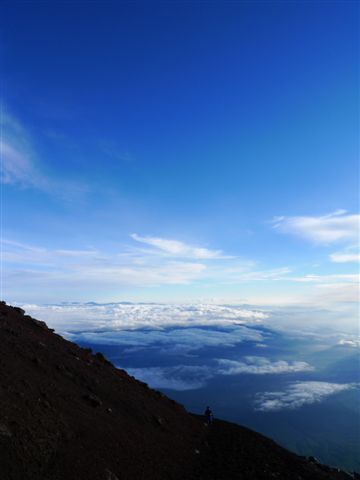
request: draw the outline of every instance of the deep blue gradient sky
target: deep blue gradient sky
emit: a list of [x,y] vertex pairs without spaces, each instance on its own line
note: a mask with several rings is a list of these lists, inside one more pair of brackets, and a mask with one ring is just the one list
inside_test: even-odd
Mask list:
[[0,44],[2,115],[3,280],[4,296],[14,301],[110,300],[251,302],[327,304],[328,300],[348,305],[354,301],[358,229],[358,129],[359,125],[358,56],[358,4],[354,2],[45,2],[14,2],[2,6]]

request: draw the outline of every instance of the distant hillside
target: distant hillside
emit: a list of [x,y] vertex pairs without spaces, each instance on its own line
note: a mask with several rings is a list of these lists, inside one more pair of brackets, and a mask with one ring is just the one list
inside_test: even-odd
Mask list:
[[187,413],[182,406],[131,377],[125,371],[117,369],[100,354],[93,355],[90,351],[66,340],[47,328],[46,324],[31,318],[20,309],[0,303],[0,480],[180,480],[282,479],[287,480],[348,479],[350,475],[299,457],[280,447],[269,439],[243,427],[218,420],[210,427],[205,426],[202,418]]

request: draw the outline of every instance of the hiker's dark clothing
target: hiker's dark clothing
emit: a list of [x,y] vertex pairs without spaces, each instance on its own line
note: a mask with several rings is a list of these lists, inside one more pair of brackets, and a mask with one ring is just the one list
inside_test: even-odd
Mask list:
[[205,419],[206,417],[207,424],[211,424],[213,420],[213,414],[212,410],[208,407],[207,407],[204,413],[205,415]]

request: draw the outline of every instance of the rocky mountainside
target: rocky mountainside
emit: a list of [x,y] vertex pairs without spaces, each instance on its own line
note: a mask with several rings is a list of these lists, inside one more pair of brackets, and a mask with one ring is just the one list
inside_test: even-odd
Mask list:
[[205,426],[203,418],[188,413],[182,406],[115,367],[100,354],[95,354],[62,338],[40,321],[33,319],[20,309],[0,303],[0,480],[175,480],[288,479],[294,480],[347,479],[353,476],[295,455],[263,436],[240,426],[217,420],[209,427]]

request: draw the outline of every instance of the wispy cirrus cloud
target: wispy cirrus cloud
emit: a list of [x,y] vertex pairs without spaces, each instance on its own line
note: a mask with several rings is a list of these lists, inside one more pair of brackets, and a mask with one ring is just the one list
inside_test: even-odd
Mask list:
[[230,258],[232,257],[227,256],[220,250],[213,250],[203,247],[193,246],[177,240],[150,236],[141,236],[135,233],[131,234],[131,238],[136,241],[155,248],[156,252],[160,252],[167,255],[176,257],[187,258],[202,260],[219,259]]
[[[3,251],[3,260],[12,265],[6,271],[8,285],[15,283],[20,289],[20,283],[30,285],[31,276],[36,280],[39,287],[43,284],[55,287],[57,283],[61,289],[70,288],[73,293],[77,288],[83,292],[92,292],[92,289],[118,288],[122,286],[151,287],[166,285],[187,285],[205,281],[220,284],[247,282],[276,279],[287,274],[288,269],[277,269],[265,271],[251,271],[253,265],[250,261],[231,260],[220,251],[186,245],[182,242],[171,240],[169,244],[164,239],[165,243],[154,252],[150,249],[141,250],[127,245],[119,246],[119,251],[104,251],[93,247],[79,248],[47,248],[35,245],[31,245],[9,239],[2,239]],[[218,260],[214,265],[213,259]]]
[[358,254],[352,254],[344,252],[336,252],[330,255],[331,262],[340,263],[359,262],[360,260],[360,255]]
[[23,188],[32,188],[46,193],[53,196],[57,196],[69,200],[80,197],[88,191],[88,187],[81,182],[70,181],[65,179],[61,180],[46,173],[43,165],[34,145],[34,141],[28,130],[13,116],[2,110],[0,117],[1,137],[0,153],[1,151],[1,174],[0,181],[4,184],[16,186]]
[[51,186],[50,180],[43,175],[38,168],[36,155],[31,142],[30,136],[23,126],[13,117],[3,111],[0,120],[2,133],[1,144],[2,166],[1,177],[1,181],[6,184],[16,184],[25,187],[32,187],[46,191],[50,190]]
[[[221,300],[213,303],[239,303],[239,299],[234,300],[223,294],[224,290],[233,290],[238,285],[243,285],[247,288],[256,282],[268,285],[286,282],[287,288],[292,282],[302,284],[302,290],[313,284],[316,287],[307,292],[294,290],[293,297],[287,293],[281,301],[285,303],[293,303],[314,304],[353,301],[356,296],[357,274],[330,274],[326,275],[310,274],[295,276],[290,268],[284,267],[260,270],[256,268],[256,263],[248,260],[221,258],[198,259],[167,254],[149,252],[147,249],[139,250],[127,245],[119,246],[117,250],[100,249],[93,245],[75,245],[70,248],[52,248],[28,244],[11,239],[1,238],[3,257],[6,267],[3,271],[6,282],[7,298],[34,299],[40,301],[37,292],[45,287],[48,295],[53,291],[62,292],[61,297],[70,300],[81,300],[89,298],[97,300],[117,300],[123,289],[131,287],[142,288],[151,288],[172,285],[195,285],[198,291],[197,296],[186,295],[193,300],[203,298],[207,288],[221,292]],[[240,300],[240,303],[267,304],[269,298],[261,294]],[[57,298],[46,296],[41,301],[57,301]],[[275,304],[273,295],[269,304]]]
[[284,267],[264,269],[258,269],[255,261],[248,260],[235,259],[228,262],[214,263],[207,262],[206,279],[210,281],[213,280],[219,285],[230,285],[243,284],[257,282],[275,282],[290,279],[289,274],[293,271],[288,267]]
[[329,214],[321,216],[292,216],[288,217],[284,216],[276,217],[272,221],[274,229],[279,232],[297,235],[313,243],[321,245],[327,245],[339,242],[351,242],[358,239],[359,235],[359,231],[360,215],[356,214],[348,214],[346,210],[340,209]]
[[3,260],[5,261],[26,264],[35,264],[39,265],[50,264],[54,265],[62,259],[66,262],[66,259],[89,257],[100,259],[102,258],[97,250],[91,249],[76,250],[62,249],[50,249],[36,246],[21,242],[10,240],[6,238],[0,239],[3,250]]
[[[154,287],[164,285],[186,285],[194,282],[200,278],[206,267],[198,263],[170,262],[164,265],[130,265],[118,263],[111,263],[111,257],[107,256],[102,264],[94,259],[91,255],[85,254],[81,262],[78,256],[68,255],[60,255],[63,257],[74,261],[60,264],[57,258],[51,263],[54,259],[53,254],[45,265],[52,267],[46,270],[40,268],[45,263],[38,263],[31,268],[27,267],[14,268],[10,271],[5,272],[8,284],[15,283],[19,286],[29,286],[32,280],[36,280],[38,289],[45,286],[56,287],[62,291],[72,295],[76,292],[80,296],[87,294],[94,294],[99,288],[103,290],[107,288],[114,290],[124,287]],[[6,256],[10,260],[14,260],[14,257]]]
[[163,259],[159,261],[151,256],[140,255],[136,256],[129,254],[119,255],[102,252],[95,248],[75,249],[58,248],[54,249],[35,246],[7,239],[0,239],[3,250],[3,260],[12,266],[3,270],[9,286],[13,283],[29,285],[32,278],[36,279],[39,288],[42,284],[55,287],[78,289],[84,293],[84,289],[126,286],[133,285],[150,287],[160,285],[184,285],[194,281],[201,277],[206,268],[203,263],[192,261],[184,261],[173,259]]
[[255,409],[261,411],[268,412],[286,409],[297,409],[306,405],[320,402],[330,396],[356,387],[357,385],[352,383],[348,384],[343,384],[315,381],[308,381],[306,382],[296,382],[291,384],[285,389],[281,391],[257,393],[255,404]]
[[356,282],[360,279],[358,274],[331,274],[327,275],[311,274],[307,274],[302,276],[296,277],[289,277],[288,280],[296,282],[309,283],[328,283],[349,282],[351,283]]

